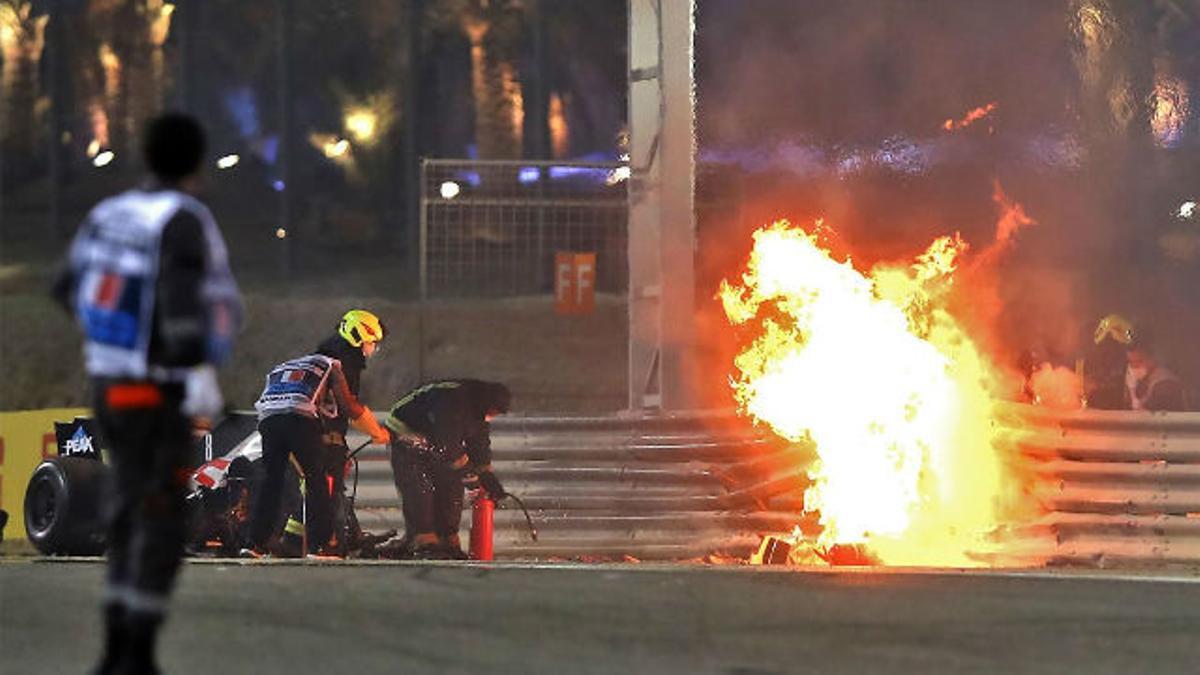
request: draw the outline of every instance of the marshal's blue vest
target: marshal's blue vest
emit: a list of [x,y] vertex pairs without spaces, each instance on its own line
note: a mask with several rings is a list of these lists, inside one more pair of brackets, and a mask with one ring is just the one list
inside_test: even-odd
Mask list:
[[149,363],[148,355],[155,307],[161,237],[165,225],[182,209],[200,220],[207,246],[207,264],[202,292],[209,309],[208,362],[218,366],[228,358],[242,320],[243,311],[236,282],[231,272],[225,245],[210,211],[196,199],[174,190],[145,191],[131,190],[101,202],[91,212],[71,245],[69,263],[77,284],[72,302],[85,336],[84,350],[86,371],[92,376],[181,382],[188,369],[164,367]]
[[278,414],[296,414],[313,418],[332,418],[337,416],[337,403],[327,386],[331,370],[341,364],[335,359],[317,353],[288,361],[275,366],[267,375],[264,390],[254,405],[260,420]]

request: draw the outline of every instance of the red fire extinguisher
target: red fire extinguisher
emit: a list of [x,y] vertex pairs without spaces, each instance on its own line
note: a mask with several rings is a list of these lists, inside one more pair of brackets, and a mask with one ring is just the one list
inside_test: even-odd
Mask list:
[[474,560],[489,561],[493,560],[493,520],[495,503],[482,489],[473,502],[469,552],[469,557]]

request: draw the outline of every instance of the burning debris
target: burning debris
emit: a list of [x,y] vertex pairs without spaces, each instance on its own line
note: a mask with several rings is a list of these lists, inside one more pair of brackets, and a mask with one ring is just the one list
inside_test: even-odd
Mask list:
[[838,261],[821,242],[825,232],[820,221],[810,232],[782,221],[756,231],[749,264],[739,283],[724,282],[719,295],[729,321],[746,334],[750,342],[735,359],[734,394],[742,412],[790,441],[812,441],[818,457],[808,471],[812,484],[805,496],[805,510],[818,516],[822,530],[814,542],[795,534],[765,543],[758,560],[777,560],[784,555],[792,562],[843,561],[859,564],[972,566],[991,548],[987,535],[1003,523],[1006,497],[1018,489],[997,449],[992,404],[999,385],[999,371],[949,310],[967,244],[957,236],[940,237],[910,263],[878,266],[864,274],[848,260]]
[[990,116],[998,107],[996,102],[992,102],[982,106],[978,107],[966,113],[962,118],[957,120],[951,119],[946,119],[942,125],[944,130],[950,132],[960,130]]
[[750,558],[749,564],[770,566],[785,565],[816,566],[826,565],[835,566],[877,566],[881,562],[862,545],[835,544],[827,548],[821,549],[805,538],[798,528],[788,535],[769,535],[763,538],[759,548]]

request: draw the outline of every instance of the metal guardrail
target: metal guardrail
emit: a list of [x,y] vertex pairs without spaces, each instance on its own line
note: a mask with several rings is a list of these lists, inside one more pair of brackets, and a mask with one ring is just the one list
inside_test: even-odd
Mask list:
[[[696,413],[656,417],[558,418],[501,418],[492,424],[493,466],[507,489],[521,496],[530,509],[540,540],[532,542],[520,511],[500,509],[495,512],[495,554],[501,558],[590,558],[683,559],[715,554],[747,557],[765,533],[789,531],[801,521],[803,491],[807,484],[802,468],[810,459],[809,449],[767,438],[730,415]],[[385,448],[372,447],[363,452],[357,503],[360,521],[366,529],[402,528],[402,519]],[[469,526],[470,508],[465,509],[464,527]]]
[[[496,469],[504,482],[532,506],[543,540],[532,543],[517,512],[496,511],[496,552],[501,557],[583,557],[688,558],[716,552],[744,557],[755,547],[763,534],[813,526],[802,510],[810,448],[788,444],[755,431],[743,421],[725,413],[687,413],[663,417],[515,418],[497,420],[493,433]],[[1200,413],[1162,413],[1083,411],[1062,413],[1024,405],[1003,403],[997,406],[1014,449],[1031,479],[1031,494],[1042,506],[1043,516],[1013,529],[998,563],[1103,566],[1155,566],[1200,563]],[[399,523],[390,469],[385,461],[363,463],[365,522]],[[382,449],[367,457],[385,460]]]
[[[787,533],[797,526],[811,534],[818,527],[803,511],[806,471],[815,454],[810,446],[788,443],[755,429],[729,413],[699,411],[656,416],[558,417],[505,416],[492,423],[494,465],[501,480],[529,506],[541,538],[532,542],[520,511],[500,509],[495,514],[495,550],[497,557],[533,559],[584,558],[688,559],[713,554],[746,557],[765,534]],[[1028,482],[1029,495],[1042,507],[1041,516],[994,533],[1000,553],[987,554],[999,565],[1159,566],[1200,564],[1200,414],[1092,411],[1060,412],[1025,405],[998,403],[999,434]],[[361,456],[357,504],[361,523],[370,530],[404,526],[386,448],[371,446]],[[254,415],[245,412],[243,424],[225,430],[235,437],[250,431]],[[353,446],[365,439],[354,433]],[[464,526],[471,524],[468,506]]]
[[1028,468],[1036,478],[1033,493],[1045,510],[1045,515],[1017,533],[1025,540],[1016,548],[1020,553],[1055,564],[1098,566],[1131,566],[1194,565],[1200,561],[1200,413],[1165,413],[1098,411],[1053,412],[1045,409],[1006,404],[1002,408]]

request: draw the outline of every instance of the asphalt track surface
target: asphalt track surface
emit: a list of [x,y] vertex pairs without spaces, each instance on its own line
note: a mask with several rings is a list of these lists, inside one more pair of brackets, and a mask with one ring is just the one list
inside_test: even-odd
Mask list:
[[[272,564],[217,561],[186,566],[159,654],[165,673],[426,673],[1195,673],[1200,669],[1200,579],[1055,573],[801,571],[722,567],[627,565],[414,564]],[[102,569],[98,562],[0,561],[0,673],[84,673],[99,650],[98,603]]]

